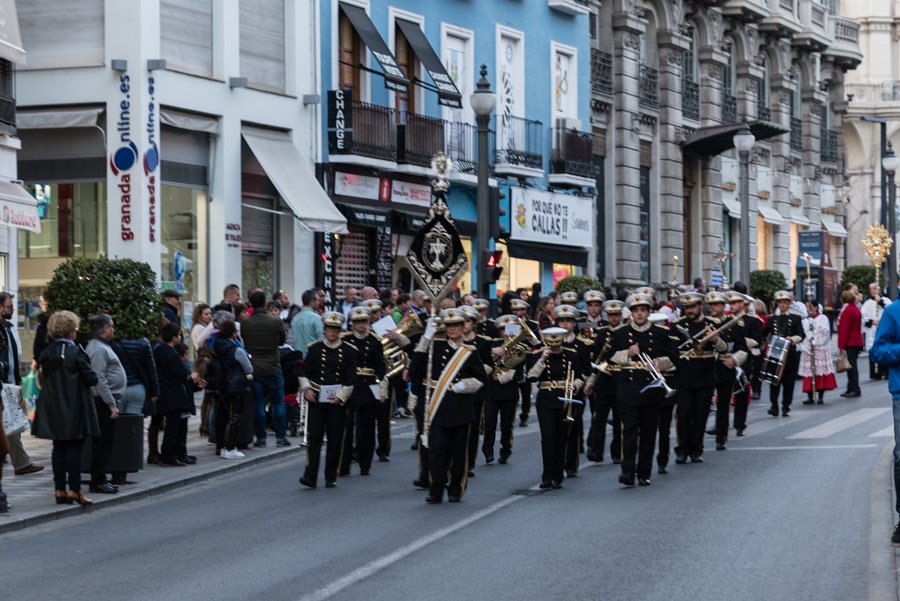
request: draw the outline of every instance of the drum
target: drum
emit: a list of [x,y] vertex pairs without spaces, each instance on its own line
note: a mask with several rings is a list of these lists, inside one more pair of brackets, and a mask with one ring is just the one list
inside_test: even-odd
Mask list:
[[785,368],[791,342],[786,338],[773,335],[769,342],[765,358],[761,367],[760,376],[761,380],[775,385],[779,384]]

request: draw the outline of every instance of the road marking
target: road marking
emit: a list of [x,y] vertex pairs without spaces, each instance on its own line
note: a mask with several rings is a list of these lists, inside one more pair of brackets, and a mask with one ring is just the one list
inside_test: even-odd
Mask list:
[[860,409],[825,422],[817,426],[790,436],[789,439],[815,439],[824,438],[863,423],[873,418],[884,414],[893,410],[889,407],[887,408],[876,408]]
[[878,444],[860,444],[854,445],[806,445],[784,446],[771,446],[765,447],[761,446],[755,447],[729,447],[729,451],[774,451],[804,449],[807,450],[823,450],[846,449],[856,449],[877,448]]
[[802,412],[804,413],[793,414],[787,418],[769,416],[767,419],[759,415],[759,421],[750,421],[748,426],[742,438],[748,438],[752,436],[767,432],[781,426],[788,425],[795,423],[799,420],[810,417],[816,414],[813,412]]
[[895,426],[891,425],[868,436],[868,438],[888,438],[894,436],[894,427]]

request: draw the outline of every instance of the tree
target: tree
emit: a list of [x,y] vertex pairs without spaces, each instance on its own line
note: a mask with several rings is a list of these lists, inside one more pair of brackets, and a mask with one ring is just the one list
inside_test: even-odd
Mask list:
[[96,259],[80,258],[69,259],[57,267],[44,295],[48,305],[48,313],[59,310],[70,310],[82,318],[80,334],[90,336],[87,317],[105,312],[114,318],[117,337],[129,339],[145,337],[153,339],[162,316],[156,275],[148,264],[128,259],[110,259],[102,257]]
[[560,293],[568,291],[573,291],[579,293],[579,298],[585,288],[602,291],[603,287],[602,283],[594,277],[581,275],[574,275],[563,278],[556,283],[556,291]]
[[776,291],[788,289],[788,283],[783,273],[776,270],[759,270],[750,272],[750,295],[763,301],[768,306],[769,306]]
[[[840,285],[842,290],[845,284],[851,283],[856,284],[859,290],[865,295],[869,284],[875,281],[875,268],[871,265],[852,265],[845,268],[841,275]],[[883,270],[879,270],[879,285],[883,290],[885,281],[885,275]]]

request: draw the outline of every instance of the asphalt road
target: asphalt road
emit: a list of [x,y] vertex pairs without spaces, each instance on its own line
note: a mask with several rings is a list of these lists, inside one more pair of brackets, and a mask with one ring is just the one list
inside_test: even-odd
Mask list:
[[190,487],[184,491],[0,536],[0,588],[3,598],[17,600],[67,598],[118,599],[416,600],[478,599],[731,600],[777,599],[858,600],[869,598],[871,495],[874,463],[890,439],[890,404],[884,383],[865,384],[862,399],[845,400],[830,392],[824,406],[796,406],[789,418],[767,416],[765,400],[752,405],[747,436],[731,440],[727,451],[708,450],[704,465],[671,466],[669,475],[654,476],[651,488],[623,489],[616,481],[618,467],[607,463],[587,466],[560,491],[538,492],[539,452],[536,424],[517,431],[510,465],[478,466],[462,504],[425,505],[425,493],[410,486],[417,470],[408,434],[398,433],[390,464],[376,463],[371,476],[341,478],[336,489],[305,490],[296,483],[302,467],[294,460]]

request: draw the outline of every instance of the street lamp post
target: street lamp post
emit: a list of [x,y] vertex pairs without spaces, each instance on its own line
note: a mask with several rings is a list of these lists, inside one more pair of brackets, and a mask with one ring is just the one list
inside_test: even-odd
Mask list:
[[477,281],[477,294],[482,298],[490,300],[487,267],[486,261],[491,251],[489,245],[489,239],[490,224],[488,170],[489,165],[488,156],[488,138],[490,117],[496,105],[496,96],[491,92],[490,83],[486,78],[487,72],[487,65],[481,65],[480,72],[481,77],[476,84],[476,89],[470,96],[470,105],[475,115],[477,131],[477,214],[476,235],[478,242],[478,263],[476,267]]
[[749,290],[750,282],[750,259],[749,188],[749,157],[755,142],[755,138],[745,120],[733,139],[734,146],[738,151],[740,163],[740,200],[741,208],[740,231],[740,279]]
[[[900,158],[895,155],[892,144],[888,142],[882,161],[882,166],[887,175],[889,193],[887,213],[888,223],[888,231],[892,242],[896,243],[896,189],[895,174],[900,164]],[[895,301],[897,294],[897,277],[896,252],[891,252],[887,259],[886,266],[888,278],[887,284],[888,288],[888,297]]]

